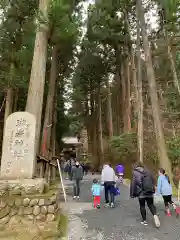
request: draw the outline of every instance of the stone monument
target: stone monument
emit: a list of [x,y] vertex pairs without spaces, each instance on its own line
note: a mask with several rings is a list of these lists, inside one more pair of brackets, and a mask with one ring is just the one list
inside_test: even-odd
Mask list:
[[[59,206],[57,201],[55,192],[46,195],[49,186],[44,178],[34,178],[36,163],[36,150],[35,146],[36,132],[36,121],[35,116],[27,112],[15,112],[8,117],[5,124],[1,163],[0,180],[0,228],[2,227],[8,232],[12,229],[12,225],[17,226],[19,222],[25,224],[25,228],[19,229],[19,233],[22,234],[27,225],[30,230],[29,234],[31,234],[31,230],[34,229],[34,222],[36,226],[39,220],[42,225],[42,221],[46,223],[53,222],[57,227],[56,218],[59,214]],[[40,234],[38,229],[38,234]]]
[[5,124],[3,144],[2,153],[1,165],[0,180],[0,196],[7,194],[15,194],[22,195],[28,193],[28,194],[35,193],[40,193],[44,192],[44,189],[48,187],[45,179],[39,178],[33,179],[35,171],[36,161],[35,139],[36,125],[36,121],[35,116],[27,112],[15,112],[8,117]]
[[2,152],[1,167],[1,179],[14,179],[23,178],[27,179],[33,177],[35,164],[35,140],[36,122],[35,117],[31,114],[27,112],[15,112],[8,117],[6,121],[4,135]]

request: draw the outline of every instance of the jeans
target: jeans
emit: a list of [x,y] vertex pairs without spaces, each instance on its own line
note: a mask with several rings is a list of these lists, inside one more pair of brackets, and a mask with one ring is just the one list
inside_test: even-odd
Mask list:
[[68,172],[69,180],[72,181],[72,175],[71,171]]
[[108,182],[104,182],[104,187],[105,195],[105,199],[106,203],[109,203],[109,194],[110,196],[110,202],[113,203],[114,203],[114,197],[115,199],[114,194],[111,190],[114,185],[114,182],[110,181]]
[[80,181],[82,180],[79,179],[75,179],[77,180],[73,180],[73,188],[74,196],[80,196]]
[[140,211],[143,221],[146,221],[146,211],[145,204],[147,203],[148,206],[150,211],[151,211],[151,212],[153,216],[156,215],[156,208],[154,204],[154,200],[153,196],[151,197],[150,195],[149,197],[139,198]]
[[65,172],[64,170],[64,174],[63,174],[65,179],[68,179],[69,177],[69,176],[68,172]]

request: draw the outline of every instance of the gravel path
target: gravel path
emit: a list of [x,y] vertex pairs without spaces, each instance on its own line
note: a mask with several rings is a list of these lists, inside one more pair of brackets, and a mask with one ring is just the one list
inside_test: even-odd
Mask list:
[[142,226],[140,223],[141,219],[140,217],[138,204],[136,199],[129,199],[129,187],[122,185],[121,190],[121,196],[117,197],[116,201],[116,205],[115,209],[108,209],[103,207],[104,198],[102,195],[102,206],[100,210],[95,210],[92,208],[91,193],[90,188],[91,190],[92,177],[88,177],[82,182],[81,193],[81,200],[76,202],[70,197],[66,207],[68,210],[69,220],[69,239],[76,240],[85,240],[89,239],[104,240],[168,240],[180,240],[180,218],[176,218],[175,216],[170,217],[166,217],[164,213],[163,206],[162,202],[160,201],[156,204],[159,217],[160,215],[161,225],[160,229],[156,229],[153,224],[152,217],[148,211],[148,226]]

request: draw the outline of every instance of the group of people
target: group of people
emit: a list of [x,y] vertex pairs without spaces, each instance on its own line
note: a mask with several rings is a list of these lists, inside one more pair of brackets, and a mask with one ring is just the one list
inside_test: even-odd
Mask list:
[[[176,206],[172,199],[172,186],[170,182],[169,178],[166,174],[164,169],[160,168],[158,172],[159,176],[157,182],[157,187],[153,176],[149,170],[145,168],[142,164],[138,162],[134,165],[132,173],[132,180],[130,186],[130,198],[137,198],[139,203],[140,211],[142,219],[141,224],[147,225],[146,210],[146,203],[153,216],[154,222],[156,227],[160,227],[160,222],[159,218],[157,214],[156,207],[154,204],[154,193],[162,195],[164,201],[165,209],[167,216],[171,216],[170,205],[172,206],[177,216],[180,214],[180,208]],[[101,176],[101,180],[95,179],[93,181],[91,189],[93,198],[93,202],[94,208],[100,208],[101,200],[101,192],[104,191],[105,199],[105,207],[115,208],[115,196],[121,194],[118,192],[120,185],[123,181],[124,171],[124,167],[121,165],[116,166],[115,171],[109,163],[105,163],[102,169]],[[76,160],[72,166],[71,171],[71,175],[73,183],[73,199],[80,199],[80,183],[83,178],[84,174],[83,167]]]
[[[64,174],[65,179],[73,180],[72,179],[72,170],[75,165],[76,167],[76,162],[80,163],[74,158],[70,158],[69,160],[64,160],[62,163],[62,170]],[[88,163],[83,163],[81,164],[80,164],[82,168],[84,176],[85,174],[86,176],[90,168]]]
[[124,169],[123,165],[118,165],[115,170],[109,165],[111,164],[106,163],[103,167],[101,174],[101,182],[97,182],[99,181],[96,179],[93,180],[92,190],[92,194],[94,199],[94,207],[96,208],[100,208],[100,199],[101,191],[104,190],[105,198],[105,207],[109,207],[114,208],[115,195],[121,194],[117,191],[119,190],[118,185],[123,182]]
[[[160,168],[158,172],[159,176],[157,182],[157,188],[155,185],[155,181],[150,171],[144,167],[141,163],[136,163],[133,168],[133,176],[130,187],[130,198],[138,198],[139,205],[140,207],[140,211],[142,218],[141,224],[148,225],[146,215],[146,203],[149,209],[153,216],[154,222],[156,227],[160,227],[160,221],[154,203],[154,193],[162,195],[164,201],[165,209],[167,216],[171,216],[170,205],[172,206],[177,216],[180,214],[180,208],[176,206],[172,199],[172,186],[170,182],[169,178],[166,174],[164,169]],[[125,170],[121,170],[120,174],[117,174],[109,164],[105,164],[102,170],[101,177],[101,183],[94,178],[92,188],[92,192],[94,199],[94,208],[100,208],[100,198],[102,186],[104,187],[105,199],[105,207],[109,206],[114,208],[114,204],[115,194],[113,190],[116,185],[118,180],[122,180],[122,177]],[[122,168],[122,165],[118,165],[119,169]]]
[[157,188],[155,185],[155,181],[152,175],[149,170],[146,169],[141,163],[137,163],[134,167],[133,172],[133,178],[131,182],[130,190],[130,194],[131,198],[135,198],[137,197],[139,201],[140,211],[142,217],[142,221],[141,224],[145,225],[149,224],[147,223],[146,214],[146,207],[145,209],[146,202],[149,209],[153,216],[156,227],[160,227],[160,222],[159,218],[157,214],[156,208],[154,204],[154,193],[161,195],[162,195],[164,202],[165,208],[165,212],[167,216],[171,216],[170,206],[170,204],[178,217],[180,213],[180,208],[173,202],[172,197],[173,192],[172,190],[172,186],[170,182],[170,180],[164,169],[162,168],[159,169],[158,173]]

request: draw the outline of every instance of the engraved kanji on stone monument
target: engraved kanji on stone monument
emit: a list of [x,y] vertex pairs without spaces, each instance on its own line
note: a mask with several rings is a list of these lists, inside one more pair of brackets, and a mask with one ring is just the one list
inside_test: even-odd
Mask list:
[[15,112],[8,117],[6,121],[4,134],[2,154],[1,165],[1,178],[7,179],[26,178],[32,178],[34,173],[35,161],[35,135],[36,123],[34,115],[27,112]]

